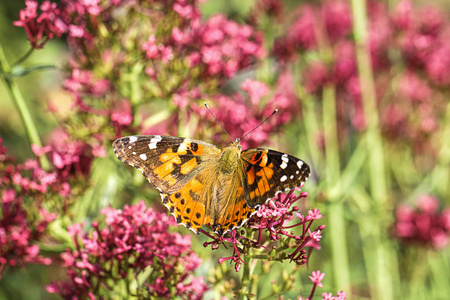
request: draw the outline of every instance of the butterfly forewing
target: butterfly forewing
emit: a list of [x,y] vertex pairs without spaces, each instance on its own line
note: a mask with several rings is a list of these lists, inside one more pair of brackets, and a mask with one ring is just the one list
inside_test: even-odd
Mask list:
[[117,139],[113,144],[114,151],[120,160],[142,171],[145,177],[162,192],[170,194],[187,184],[199,171],[205,167],[204,163],[212,159],[216,159],[221,152],[221,149],[211,144],[201,141],[178,137],[151,135],[149,136],[130,136]]
[[247,203],[251,208],[263,204],[269,199],[274,197],[278,192],[300,186],[306,181],[310,173],[310,168],[305,162],[293,156],[276,151],[260,148],[255,149],[249,149],[242,152],[241,157],[243,161],[243,166],[245,173],[244,187],[247,197]]

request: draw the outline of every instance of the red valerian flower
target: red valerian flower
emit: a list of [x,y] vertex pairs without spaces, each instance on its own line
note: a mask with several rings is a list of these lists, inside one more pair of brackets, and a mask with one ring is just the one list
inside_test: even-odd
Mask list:
[[[212,241],[203,243],[205,247],[210,246],[214,250],[218,248],[221,244],[232,246],[233,252],[232,256],[219,258],[219,264],[228,261],[232,261],[235,265],[235,270],[239,271],[244,261],[243,256],[248,254],[251,251],[258,251],[260,256],[265,254],[269,260],[276,261],[290,260],[300,265],[307,262],[307,256],[304,248],[312,247],[311,241],[319,242],[321,238],[320,233],[325,227],[324,225],[319,226],[313,231],[309,230],[314,220],[323,218],[318,209],[310,210],[307,217],[305,217],[297,212],[299,208],[293,204],[301,199],[306,197],[308,193],[302,192],[298,195],[293,192],[300,189],[293,189],[287,193],[280,193],[274,198],[265,204],[248,220],[247,229],[247,234],[242,228],[234,229],[224,235],[224,236],[200,230],[200,232],[212,239]],[[265,243],[271,241],[278,241],[278,246],[273,246],[271,249],[267,248]],[[294,228],[298,228],[300,233],[289,230]]]
[[[80,298],[89,297],[94,294],[99,295],[110,295],[111,290],[124,284],[128,284],[127,290],[134,295],[145,298],[152,297],[161,297],[165,298],[178,297],[189,299],[201,299],[203,294],[208,289],[202,277],[194,278],[193,273],[200,265],[201,261],[191,248],[190,236],[182,236],[178,233],[169,233],[169,227],[176,224],[172,217],[168,217],[165,213],[159,213],[149,208],[142,202],[132,206],[127,205],[121,210],[106,208],[100,212],[106,217],[102,225],[95,222],[92,224],[93,230],[83,234],[80,223],[70,227],[69,232],[74,241],[75,249],[68,249],[61,256],[67,269],[68,280],[55,282],[47,286],[47,291],[58,294],[65,298]],[[140,273],[146,273],[146,280],[142,283],[133,284]]]
[[56,218],[56,214],[50,213],[42,207],[44,198],[53,191],[59,193],[62,187],[57,181],[57,175],[54,173],[48,173],[41,169],[37,161],[30,159],[23,164],[13,165],[13,159],[7,155],[6,148],[2,145],[3,140],[0,137],[0,195],[1,199],[0,208],[1,215],[0,222],[0,275],[8,265],[12,267],[17,266],[23,266],[28,263],[46,264],[47,265],[51,263],[51,259],[41,256],[38,244],[44,237],[48,225]]
[[428,195],[423,195],[418,199],[417,208],[413,208],[409,206],[403,205],[399,206],[396,210],[396,220],[394,226],[394,235],[403,242],[409,244],[417,244],[425,246],[430,246],[436,249],[441,249],[446,247],[450,241],[450,209],[444,209],[443,211],[439,211],[439,201],[435,197]]
[[68,30],[68,28],[61,18],[61,13],[56,4],[49,1],[44,1],[40,6],[40,14],[38,14],[38,2],[31,0],[25,0],[26,8],[20,11],[19,20],[14,22],[14,25],[24,28],[27,35],[33,48],[41,48],[51,39],[55,36],[60,36]]

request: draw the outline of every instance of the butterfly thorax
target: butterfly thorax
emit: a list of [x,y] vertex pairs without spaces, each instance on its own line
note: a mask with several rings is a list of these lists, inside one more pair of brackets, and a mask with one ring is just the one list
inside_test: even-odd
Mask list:
[[220,173],[223,174],[228,174],[233,173],[236,169],[239,162],[240,157],[242,149],[240,145],[239,141],[235,141],[225,148],[223,150],[220,161]]

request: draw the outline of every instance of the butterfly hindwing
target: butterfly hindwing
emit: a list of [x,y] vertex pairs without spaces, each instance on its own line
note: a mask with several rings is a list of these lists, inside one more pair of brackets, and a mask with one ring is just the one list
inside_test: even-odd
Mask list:
[[185,185],[205,166],[204,163],[219,156],[221,152],[221,149],[211,144],[197,140],[192,140],[187,138],[155,135],[148,136],[130,136],[117,139],[113,144],[114,151],[119,159],[128,164],[142,171],[145,177],[162,192],[170,194],[178,190]]
[[249,207],[246,203],[244,194],[243,181],[240,169],[236,169],[232,172],[228,174],[221,174],[219,171],[220,159],[214,161],[210,161],[209,166],[203,169],[197,174],[183,187],[170,195],[162,193],[162,200],[164,204],[174,216],[177,222],[183,224],[187,227],[196,232],[205,224],[210,224],[216,233],[222,234],[232,229],[243,225],[245,222],[255,210]]
[[274,197],[276,193],[302,185],[306,180],[310,173],[310,169],[308,165],[301,160],[293,156],[283,153],[277,151],[260,148],[244,150],[241,155],[245,174],[244,187],[247,197],[247,203],[251,208],[263,204],[269,199]]

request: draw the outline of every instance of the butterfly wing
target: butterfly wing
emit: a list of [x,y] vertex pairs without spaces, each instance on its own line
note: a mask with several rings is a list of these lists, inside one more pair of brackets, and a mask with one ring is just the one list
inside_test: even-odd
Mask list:
[[120,160],[142,171],[145,177],[157,188],[162,192],[167,194],[171,194],[183,187],[197,174],[206,167],[205,162],[209,161],[218,157],[223,150],[211,144],[202,141],[179,137],[152,135],[149,136],[129,136],[120,138],[114,141],[113,146],[115,153]]
[[170,195],[162,193],[162,200],[164,204],[174,216],[177,222],[183,224],[188,228],[196,232],[205,224],[210,224],[217,233],[222,234],[235,227],[241,226],[254,210],[247,206],[244,196],[242,179],[237,170],[232,174],[224,175],[219,172],[218,164],[221,162],[218,160],[213,162],[206,168],[202,170],[189,181],[186,185],[176,192]]
[[269,199],[274,197],[278,192],[300,186],[306,181],[310,173],[310,168],[306,163],[299,159],[290,155],[276,151],[260,148],[246,150],[241,153],[241,157],[245,173],[244,180],[244,188],[247,199],[246,199],[248,206],[252,208],[264,204]]

